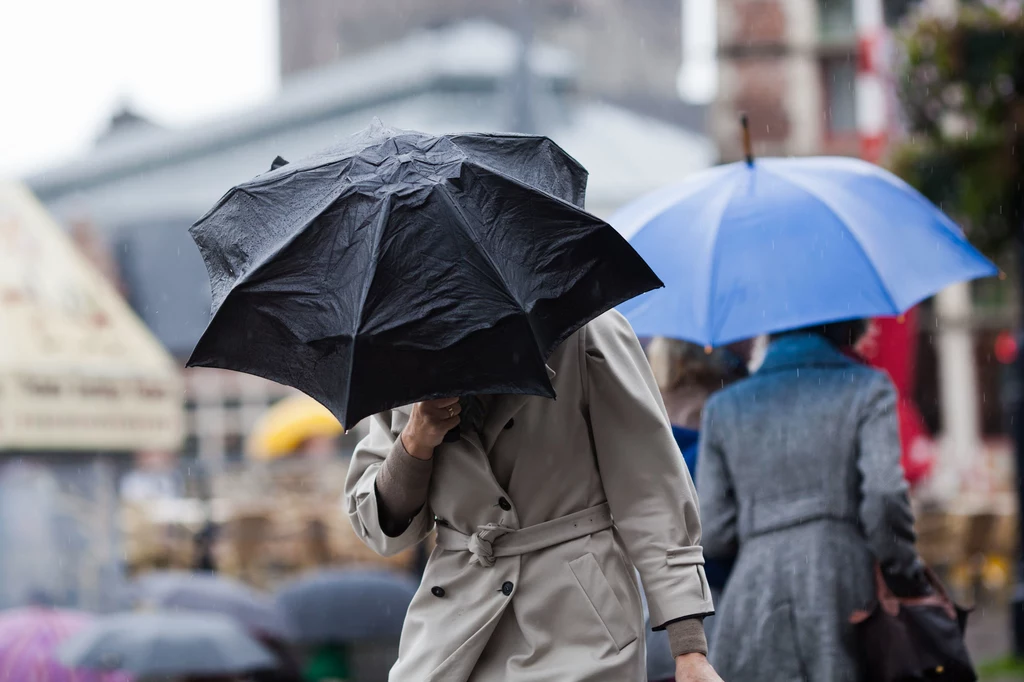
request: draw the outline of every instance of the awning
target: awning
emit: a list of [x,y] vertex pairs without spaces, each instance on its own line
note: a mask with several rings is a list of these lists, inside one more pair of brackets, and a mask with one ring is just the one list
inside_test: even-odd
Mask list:
[[15,182],[0,184],[0,450],[85,450],[178,449],[183,433],[182,383],[175,363],[106,279],[86,259],[26,187]]

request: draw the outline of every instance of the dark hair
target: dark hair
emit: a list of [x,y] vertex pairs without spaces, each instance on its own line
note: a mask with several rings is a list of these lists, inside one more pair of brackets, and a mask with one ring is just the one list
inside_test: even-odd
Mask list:
[[673,391],[682,386],[699,386],[708,391],[716,391],[731,383],[747,376],[747,367],[743,360],[727,348],[722,347],[711,350],[689,342],[662,337],[655,337],[648,347],[649,361],[660,389],[665,392]]
[[853,319],[783,331],[771,335],[772,340],[787,336],[799,334],[815,334],[824,338],[839,348],[852,347],[862,338],[869,328],[869,321],[865,319]]

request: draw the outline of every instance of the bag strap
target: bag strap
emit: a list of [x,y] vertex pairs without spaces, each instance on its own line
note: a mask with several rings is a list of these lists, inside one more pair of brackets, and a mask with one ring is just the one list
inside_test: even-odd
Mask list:
[[931,568],[925,567],[925,574],[935,593],[919,597],[900,598],[892,592],[885,580],[880,564],[876,562],[875,567],[876,595],[879,607],[892,616],[897,616],[900,610],[901,605],[910,606],[934,606],[942,608],[948,617],[957,620],[956,608],[945,587]]
[[876,588],[876,598],[880,607],[892,616],[896,616],[899,612],[900,600],[891,590],[885,580],[883,572],[880,564],[876,562],[874,565],[874,569]]

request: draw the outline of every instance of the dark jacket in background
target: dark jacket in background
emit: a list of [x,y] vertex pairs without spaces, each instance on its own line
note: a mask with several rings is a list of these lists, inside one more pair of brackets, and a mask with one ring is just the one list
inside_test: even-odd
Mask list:
[[752,377],[715,394],[705,407],[697,472],[705,555],[710,558],[738,557],[726,591],[716,607],[716,622],[709,657],[721,676],[731,682],[813,681],[833,682],[862,680],[849,614],[870,604],[874,593],[873,562],[878,559],[893,574],[913,575],[921,568],[914,547],[913,519],[901,466],[895,392],[887,376],[851,360],[823,338],[811,334],[782,337],[771,344],[761,369]]

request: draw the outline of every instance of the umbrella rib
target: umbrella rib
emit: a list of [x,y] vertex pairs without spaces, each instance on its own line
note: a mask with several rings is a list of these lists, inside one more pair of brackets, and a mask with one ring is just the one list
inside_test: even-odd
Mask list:
[[[353,372],[355,363],[356,347],[356,339],[362,325],[364,308],[379,262],[380,257],[379,250],[383,234],[386,228],[390,214],[391,202],[391,194],[385,194],[374,233],[374,241],[372,249],[372,270],[364,277],[362,290],[355,320],[355,327],[352,331],[352,348],[347,367],[346,385],[351,386]],[[346,420],[351,406],[351,392],[346,397]],[[349,428],[346,424],[342,428]]]
[[522,315],[526,316],[527,312],[519,301],[511,291],[503,274],[486,250],[480,247],[479,238],[466,218],[459,205],[449,193],[447,186],[436,186],[444,200],[449,203],[459,219],[456,223],[469,237],[474,248],[491,266],[498,279],[505,294],[511,299]]
[[799,181],[774,171],[769,168],[765,168],[765,172],[769,173],[782,181],[803,191],[809,196],[823,206],[836,218],[843,230],[849,235],[867,263],[885,297],[893,308],[893,314],[899,314],[902,310],[897,304],[860,239],[853,230],[849,228],[841,213],[831,202],[817,194]]
[[[326,193],[319,203],[306,215],[310,217],[296,225],[287,238],[278,244],[256,262],[240,277],[234,282],[228,295],[237,290],[240,286],[249,282],[255,274],[272,261],[300,237],[309,227],[315,221],[322,215],[323,210],[335,201],[350,185],[346,183],[339,183],[336,187],[340,187],[342,191]],[[252,193],[246,190],[239,190],[252,200]]]
[[717,242],[721,232],[722,219],[732,200],[740,183],[734,183],[729,191],[729,196],[723,201],[720,215],[712,224],[713,234],[711,239],[710,252],[711,263],[708,281],[708,287],[706,307],[704,312],[707,319],[706,342],[709,346],[714,340],[714,325],[710,319],[715,289],[715,278],[718,268],[718,261],[716,252]]

